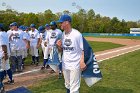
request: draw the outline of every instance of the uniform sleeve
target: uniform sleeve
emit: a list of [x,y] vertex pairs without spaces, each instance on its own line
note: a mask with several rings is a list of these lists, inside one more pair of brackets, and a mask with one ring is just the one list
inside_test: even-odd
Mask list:
[[62,39],[61,37],[62,43],[62,47],[64,47],[64,42],[63,44],[64,40],[64,31],[62,34]]
[[45,38],[45,39],[48,43],[49,40],[49,37],[50,33],[48,31],[47,34]]
[[81,32],[78,38],[78,44],[80,45],[80,49],[83,50],[84,50],[83,45],[83,38]]
[[59,37],[58,38],[62,39],[62,34],[63,34],[61,30],[59,30]]
[[0,33],[0,46],[1,46],[3,42],[2,41],[2,37]]
[[40,38],[42,38],[42,33],[38,34],[40,35]]
[[4,36],[0,34],[0,45],[6,45],[6,43],[3,37]]
[[40,38],[40,34],[38,32],[37,34],[37,38]]
[[24,39],[28,40],[28,36],[27,33],[23,32],[23,39]]

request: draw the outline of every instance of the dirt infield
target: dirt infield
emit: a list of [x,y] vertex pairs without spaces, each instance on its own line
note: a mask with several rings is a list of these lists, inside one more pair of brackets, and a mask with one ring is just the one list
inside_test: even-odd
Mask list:
[[[122,55],[126,53],[134,51],[140,49],[140,40],[129,39],[125,39],[109,38],[100,38],[86,37],[87,40],[92,41],[110,42],[120,44],[127,45],[125,46],[113,49],[97,52],[95,54],[98,61],[98,62],[118,56]],[[50,72],[50,69],[42,71],[40,69],[41,66],[36,67],[34,66],[27,66],[26,68],[28,69],[22,73],[18,74],[18,73],[14,75],[15,84],[13,85],[9,85],[5,84],[5,89],[8,90],[21,86],[25,86],[26,87],[31,86],[35,84],[37,84],[38,81],[44,78],[46,78],[50,76],[51,75],[56,75],[57,77],[57,73],[52,74],[48,73]],[[8,79],[4,80],[4,82],[8,81],[6,80]]]

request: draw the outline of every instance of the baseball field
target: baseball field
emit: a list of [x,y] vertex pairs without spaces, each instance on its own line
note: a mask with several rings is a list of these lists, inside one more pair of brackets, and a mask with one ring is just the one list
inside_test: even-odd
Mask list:
[[[101,37],[100,38],[94,37],[86,37],[92,47],[94,51],[100,67],[101,71],[103,75],[103,79],[91,87],[88,87],[82,78],[81,83],[80,93],[140,93],[140,73],[139,75],[140,69],[140,57],[140,38],[129,38],[127,37],[123,38],[117,37],[119,38],[115,38],[109,37],[111,38]],[[26,60],[26,64],[25,71],[21,73],[16,73],[14,76],[15,84],[13,85],[5,85],[6,90],[10,90],[20,86],[24,86],[26,87],[34,93],[65,93],[64,81],[62,77],[62,79],[58,79],[58,73],[49,73],[51,69],[40,70],[41,65],[43,60],[40,61],[40,66],[36,67],[30,65],[31,60],[28,55],[28,59]],[[42,58],[42,56],[39,57]]]

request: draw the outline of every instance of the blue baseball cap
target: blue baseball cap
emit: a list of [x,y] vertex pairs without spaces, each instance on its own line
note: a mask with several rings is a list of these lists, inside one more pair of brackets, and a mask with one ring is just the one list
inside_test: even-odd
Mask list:
[[56,26],[56,22],[55,21],[51,21],[53,22],[50,22],[50,26]]
[[35,28],[35,24],[31,24],[30,26],[31,28]]
[[66,14],[65,14],[61,16],[60,16],[59,20],[57,22],[61,23],[65,21],[67,21],[71,22],[72,20],[71,16],[70,16]]
[[45,27],[43,26],[39,26],[38,29],[39,33],[42,33],[45,29]]
[[23,32],[24,31],[26,30],[24,24],[22,27]]
[[19,26],[19,29],[22,29],[23,27],[23,25]]
[[9,28],[12,27],[12,22],[9,26]]
[[26,26],[23,25],[19,26],[19,30],[20,29],[23,31],[25,31],[25,27]]
[[1,22],[0,24],[0,27],[1,31],[4,31],[4,26]]
[[47,24],[46,23],[45,27],[49,27],[51,25]]
[[18,26],[17,22],[14,22],[9,25],[11,26]]
[[25,26],[25,30],[28,30],[30,28],[27,26]]

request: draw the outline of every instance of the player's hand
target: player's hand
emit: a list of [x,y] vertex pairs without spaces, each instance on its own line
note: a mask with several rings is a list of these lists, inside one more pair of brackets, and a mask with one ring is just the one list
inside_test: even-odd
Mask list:
[[40,44],[39,44],[36,46],[37,50],[40,46]]
[[61,40],[57,40],[56,44],[58,47],[62,47],[62,41]]
[[46,43],[45,41],[44,46],[47,47],[47,42]]
[[6,61],[8,58],[8,54],[6,53],[4,53],[3,59]]
[[26,48],[29,49],[30,47],[30,45],[28,44],[26,44]]
[[80,67],[81,71],[84,71],[87,67],[83,59],[80,61]]

